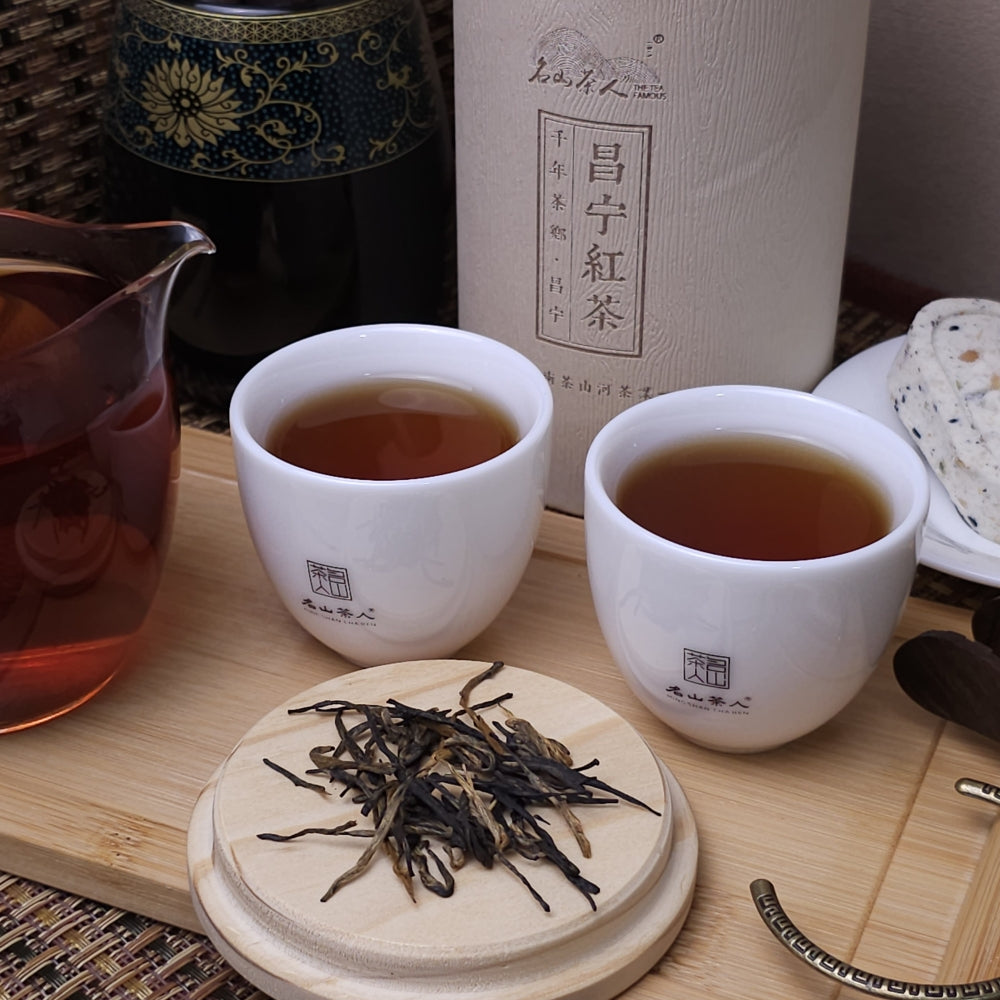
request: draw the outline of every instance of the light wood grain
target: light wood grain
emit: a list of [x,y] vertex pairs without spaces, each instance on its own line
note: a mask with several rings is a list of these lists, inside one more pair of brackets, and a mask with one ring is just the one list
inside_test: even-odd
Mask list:
[[[475,702],[511,692],[505,707],[572,749],[577,764],[597,759],[594,776],[643,800],[650,810],[627,804],[573,807],[591,846],[585,857],[566,822],[551,809],[537,807],[554,842],[598,887],[593,907],[553,865],[512,859],[551,908],[544,910],[521,883],[497,866],[488,869],[471,859],[455,873],[455,894],[439,899],[416,883],[411,901],[384,855],[378,855],[363,874],[323,900],[328,884],[354,863],[367,843],[349,838],[305,837],[283,845],[259,839],[261,831],[288,833],[357,821],[362,828],[371,825],[350,798],[301,789],[261,763],[266,758],[301,774],[309,764],[309,748],[330,743],[334,730],[329,714],[288,714],[288,709],[330,698],[384,705],[392,697],[408,705],[456,710],[460,688],[490,665],[453,659],[404,663],[355,672],[324,683],[274,709],[243,738],[199,799],[192,818],[188,855],[196,906],[214,941],[246,975],[281,1000],[371,1000],[398,997],[398,982],[410,977],[409,995],[473,1000],[606,1000],[626,988],[664,954],[683,924],[695,885],[697,837],[690,808],[681,789],[633,728],[603,704],[571,686],[533,671],[509,667],[475,687]],[[493,708],[483,717],[503,721],[503,712]]]
[[[497,621],[459,655],[469,660],[501,660],[575,685],[627,719],[677,778],[695,811],[701,851],[695,899],[686,923],[666,958],[626,993],[631,998],[662,998],[831,997],[836,989],[782,950],[757,916],[747,888],[754,877],[768,877],[799,926],[832,952],[876,970],[892,968],[933,982],[989,833],[988,808],[954,793],[954,780],[966,775],[997,783],[1000,761],[996,748],[927,714],[902,695],[891,673],[891,646],[871,681],[849,707],[820,730],[781,750],[744,757],[712,753],[680,740],[634,699],[609,658],[590,603],[580,521],[547,513],[537,551],[517,592]],[[187,927],[199,927],[188,892],[183,849],[190,812],[202,787],[247,730],[271,708],[308,687],[353,669],[294,625],[271,590],[248,539],[235,487],[229,439],[186,429],[179,509],[167,568],[136,666],[92,703],[54,723],[0,739],[0,868]],[[969,631],[966,612],[911,599],[897,631],[895,643],[929,627]]]
[[[960,916],[967,908],[979,860],[984,853],[993,819],[991,806],[960,796],[953,786],[959,777],[972,776],[986,780],[1000,772],[1000,749],[983,738],[952,725],[941,724],[941,732],[912,805],[901,818],[899,841],[887,868],[881,889],[855,954],[842,955],[868,971],[922,983],[963,982],[980,978],[973,964],[963,969],[960,955],[949,959],[950,939],[957,934],[963,938],[980,933],[971,923],[959,930]],[[989,962],[990,956],[978,956],[978,963]],[[851,996],[853,991],[843,990],[843,1000]]]
[[1000,976],[1000,818],[992,818],[987,804],[984,808],[984,822],[990,823],[990,831],[986,839],[979,863],[972,875],[971,883],[953,928],[938,975],[939,981],[948,983],[976,981]]

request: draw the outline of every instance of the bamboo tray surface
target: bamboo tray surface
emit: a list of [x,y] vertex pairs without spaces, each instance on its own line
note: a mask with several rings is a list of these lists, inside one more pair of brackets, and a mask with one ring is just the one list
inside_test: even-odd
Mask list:
[[[686,924],[665,958],[625,994],[630,998],[770,997],[833,997],[840,989],[787,954],[763,927],[750,898],[748,885],[757,876],[772,880],[790,916],[818,945],[871,971],[927,982],[946,969],[955,980],[1000,973],[998,949],[989,943],[967,956],[950,936],[958,923],[967,937],[983,904],[969,892],[977,878],[994,870],[995,818],[988,805],[960,797],[952,787],[961,776],[1000,781],[1000,747],[924,713],[901,693],[891,674],[891,648],[867,688],[844,712],[817,732],[783,749],[748,757],[716,754],[683,742],[642,708],[621,680],[603,643],[590,601],[580,520],[547,512],[536,552],[522,584],[498,621],[457,656],[479,661],[499,660],[567,682],[595,697],[630,722],[679,781],[694,811],[701,848],[695,898]],[[184,854],[189,814],[202,787],[243,734],[273,707],[311,686],[354,669],[301,631],[281,608],[252,550],[240,509],[228,437],[187,428],[174,538],[163,584],[149,621],[139,662],[90,704],[47,726],[2,737],[0,752],[0,867],[22,877],[199,931],[188,891]],[[897,632],[897,642],[931,627],[968,631],[968,612],[911,598]]]

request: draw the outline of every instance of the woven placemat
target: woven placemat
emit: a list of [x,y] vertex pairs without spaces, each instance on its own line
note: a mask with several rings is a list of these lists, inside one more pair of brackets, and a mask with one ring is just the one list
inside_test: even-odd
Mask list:
[[166,1000],[171,997],[198,1000],[261,1000],[266,996],[237,975],[205,938],[125,911],[51,889],[17,877],[0,875],[0,1000]]

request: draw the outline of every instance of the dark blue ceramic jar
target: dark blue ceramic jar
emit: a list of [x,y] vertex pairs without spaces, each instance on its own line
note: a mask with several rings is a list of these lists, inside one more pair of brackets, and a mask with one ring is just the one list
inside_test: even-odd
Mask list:
[[217,244],[217,255],[196,261],[177,286],[167,322],[175,354],[186,364],[235,380],[262,356],[287,343],[323,330],[362,322],[436,320],[441,296],[452,200],[452,152],[438,71],[419,0],[355,0],[345,3],[274,0],[262,4],[192,0],[119,0],[114,28],[104,125],[106,154],[105,205],[109,222],[180,218],[200,226]]

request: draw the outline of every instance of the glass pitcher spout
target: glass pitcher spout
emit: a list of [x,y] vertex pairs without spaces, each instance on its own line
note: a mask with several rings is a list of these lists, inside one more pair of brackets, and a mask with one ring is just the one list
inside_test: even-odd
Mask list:
[[192,256],[203,253],[214,253],[216,249],[211,239],[197,227],[183,221],[165,221],[123,225],[104,225],[92,227],[89,237],[94,238],[100,249],[101,261],[93,262],[109,280],[121,279],[123,294],[134,294],[154,283],[163,283],[163,295],[168,296],[181,265]]
[[123,286],[142,277],[165,273],[195,253],[214,252],[215,248],[210,238],[196,226],[178,220],[154,221],[131,224],[82,224],[12,209],[0,210],[0,251],[6,257],[18,256],[48,262],[59,260],[74,265],[88,267],[108,280]]
[[104,327],[114,327],[119,337],[124,335],[148,341],[146,348],[154,364],[162,350],[165,307],[180,265],[194,254],[215,252],[214,243],[197,227],[178,220],[127,225],[80,224],[14,210],[0,210],[0,362],[28,352],[39,355],[32,362],[44,364],[44,352],[53,347],[56,355],[64,352],[50,343],[55,337],[86,339]]

